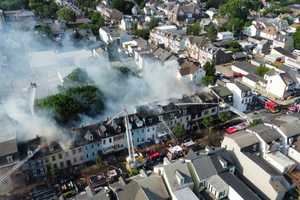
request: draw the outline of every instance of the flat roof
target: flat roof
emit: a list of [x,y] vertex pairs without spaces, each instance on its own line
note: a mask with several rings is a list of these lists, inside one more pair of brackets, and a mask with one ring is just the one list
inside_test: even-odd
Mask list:
[[231,138],[233,140],[237,143],[240,148],[242,148],[246,147],[259,143],[259,140],[255,134],[251,133],[248,132],[243,130],[244,131],[240,131],[232,135],[226,135],[225,137]]
[[281,138],[281,136],[276,130],[271,127],[267,126],[263,124],[259,124],[259,125],[250,128],[248,129],[258,134],[266,143],[270,143],[277,140]]

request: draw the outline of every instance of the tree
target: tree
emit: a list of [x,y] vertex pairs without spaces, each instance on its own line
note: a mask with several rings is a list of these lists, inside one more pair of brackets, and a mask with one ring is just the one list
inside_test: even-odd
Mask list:
[[226,45],[226,49],[234,53],[242,51],[242,48],[240,44],[236,41],[228,41],[227,43],[226,41],[225,47]]
[[201,122],[206,128],[208,128],[212,126],[214,121],[212,117],[210,116],[203,118]]
[[197,36],[199,35],[201,30],[200,25],[200,23],[198,22],[196,22],[192,24],[187,26],[187,35],[192,35]]
[[0,9],[5,10],[16,10],[21,9],[24,4],[25,3],[21,0],[1,0],[0,3]]
[[202,80],[202,83],[207,86],[207,85],[214,84],[216,80],[215,71],[216,71],[215,68],[214,64],[211,62],[206,62],[204,66],[203,67],[204,71],[205,69],[205,75]]
[[99,166],[97,167],[101,169],[103,166],[103,162],[102,158],[98,155],[97,154],[96,161],[96,165]]
[[217,30],[213,24],[211,24],[206,28],[207,36],[211,41],[214,41],[216,39],[217,35]]
[[105,20],[103,16],[98,12],[97,12],[94,11],[89,13],[89,17],[91,20],[91,24],[88,25],[88,26],[92,31],[95,34],[93,35],[98,35],[99,28],[105,25]]
[[219,118],[221,122],[225,122],[229,120],[230,118],[230,114],[227,112],[222,112],[219,114]]
[[77,119],[81,113],[90,116],[94,116],[102,113],[105,107],[105,101],[103,93],[99,89],[95,87],[90,85],[85,86],[79,86],[66,89],[59,93],[54,95],[49,96],[45,98],[37,100],[35,105],[39,108],[43,110],[47,109],[48,110],[52,111],[53,115],[57,122],[62,123],[67,123]]
[[38,15],[39,17],[44,18],[51,18],[55,19],[57,16],[58,7],[54,0],[45,1],[43,0],[29,0],[29,8],[34,11],[34,13]]
[[221,5],[227,0],[207,0],[206,3],[206,7],[209,8],[214,7],[212,8],[217,8],[218,9],[220,5]]
[[59,19],[65,21],[70,22],[74,22],[76,19],[76,13],[72,10],[66,7],[64,7],[62,8],[57,11],[57,15]]
[[150,30],[146,28],[147,29],[135,29],[133,30],[133,34],[139,37],[141,37],[146,40],[150,39],[149,38],[150,32]]
[[262,65],[256,68],[256,74],[262,77],[268,72],[270,71],[270,68],[267,67],[263,65]]
[[297,28],[297,31],[293,34],[294,44],[295,49],[296,49],[300,50],[300,28]]
[[180,124],[178,124],[174,127],[173,131],[176,137],[179,138],[183,136],[185,132],[185,131],[184,127]]
[[249,15],[249,10],[256,10],[258,9],[260,4],[258,3],[254,3],[254,1],[242,0],[230,0],[220,6],[220,14],[228,17],[228,21],[226,26],[227,30],[229,30],[237,34],[238,33],[242,30],[244,25],[247,20],[247,16]]
[[123,0],[112,0],[111,3],[111,7],[116,9],[124,13],[125,14],[131,14],[131,9],[133,8],[134,4],[131,2]]

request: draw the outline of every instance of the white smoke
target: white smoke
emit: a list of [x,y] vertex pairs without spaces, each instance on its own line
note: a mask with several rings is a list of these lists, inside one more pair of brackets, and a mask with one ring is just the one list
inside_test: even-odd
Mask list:
[[[62,74],[59,76],[65,76],[75,68],[80,67],[86,70],[88,74],[99,88],[106,95],[106,112],[96,120],[105,117],[118,112],[122,109],[126,108],[134,112],[135,107],[144,103],[167,99],[173,97],[180,97],[181,95],[190,93],[189,87],[184,82],[177,79],[177,71],[178,65],[175,61],[161,65],[151,61],[146,64],[139,76],[128,75],[128,76],[121,75],[119,71],[113,68],[111,64],[106,57],[101,57],[88,59],[77,56],[68,58],[69,62],[64,60],[56,59],[46,56],[41,59],[43,66],[39,68],[33,68],[31,64],[31,53],[47,50],[52,53],[57,51],[53,46],[50,50],[48,46],[36,40],[37,35],[31,32],[15,31],[4,34],[0,33],[0,40],[4,41],[0,46],[0,66],[0,103],[0,113],[4,114],[18,123],[18,137],[22,139],[29,139],[38,135],[53,139],[60,138],[64,132],[61,128],[57,126],[49,113],[37,113],[33,116],[30,112],[30,99],[31,93],[29,87],[32,82],[37,84],[36,97],[43,97],[57,92],[57,87],[61,82],[61,78],[56,74]],[[86,116],[81,117],[83,124],[89,123],[95,120]],[[64,45],[64,49],[75,49],[67,41]]]

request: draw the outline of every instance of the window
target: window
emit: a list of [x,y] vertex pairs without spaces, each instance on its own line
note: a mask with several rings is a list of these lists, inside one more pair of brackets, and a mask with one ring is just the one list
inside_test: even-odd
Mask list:
[[55,168],[57,168],[57,164],[55,162],[53,165],[53,168],[57,169]]
[[54,154],[52,157],[52,161],[55,161],[56,159]]
[[106,139],[103,139],[102,143],[103,143],[104,146],[106,142]]
[[92,143],[91,148],[94,148],[94,144],[93,145]]
[[137,138],[137,143],[139,143],[139,138]]
[[62,154],[60,152],[58,155],[59,159],[62,159]]
[[112,143],[112,138],[109,138],[109,143]]
[[92,156],[94,157],[95,156],[95,152],[92,152]]
[[60,168],[64,168],[64,163],[62,162],[60,162]]
[[76,163],[77,161],[76,157],[75,159],[74,157],[73,162]]
[[74,148],[72,151],[73,155],[77,154],[76,153],[76,150]]
[[82,152],[82,148],[81,147],[78,149],[78,153]]
[[7,156],[6,158],[8,163],[14,162],[13,161],[13,157],[11,156]]
[[90,155],[86,154],[86,158],[89,158],[89,156]]

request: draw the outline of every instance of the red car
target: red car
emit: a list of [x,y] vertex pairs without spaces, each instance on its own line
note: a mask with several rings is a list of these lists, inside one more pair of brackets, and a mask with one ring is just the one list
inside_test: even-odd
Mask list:
[[238,131],[241,130],[245,129],[246,127],[247,129],[248,124],[245,122],[243,122],[237,125],[233,126],[232,126],[228,128],[225,130],[227,134],[233,134]]
[[148,154],[148,159],[150,160],[154,160],[160,157],[160,153],[156,151],[150,151]]

